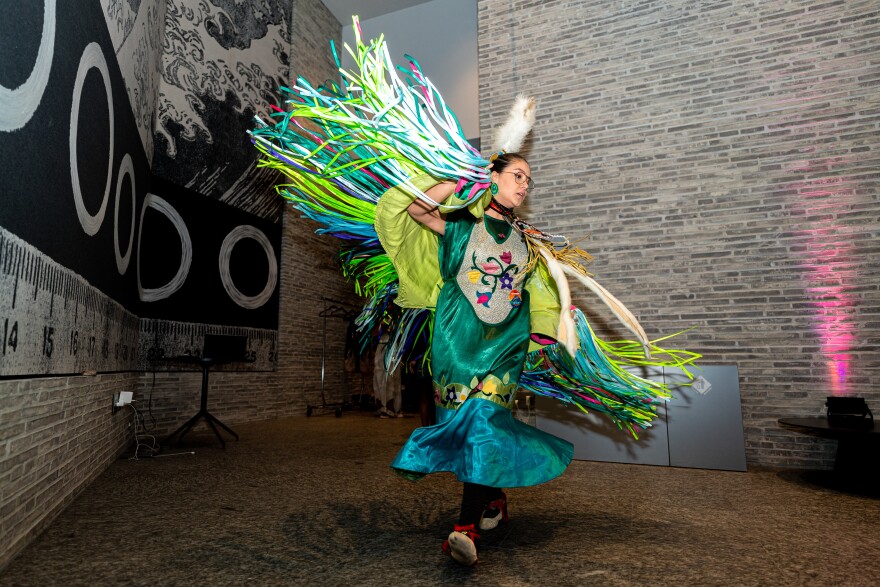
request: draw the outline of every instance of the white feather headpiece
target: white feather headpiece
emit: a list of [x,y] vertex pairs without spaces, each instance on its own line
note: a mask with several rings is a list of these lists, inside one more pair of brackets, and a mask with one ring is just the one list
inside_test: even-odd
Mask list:
[[516,98],[505,123],[496,131],[495,142],[495,151],[500,150],[506,152],[516,152],[521,148],[525,139],[535,122],[535,111],[536,107],[534,99],[523,94],[519,94]]

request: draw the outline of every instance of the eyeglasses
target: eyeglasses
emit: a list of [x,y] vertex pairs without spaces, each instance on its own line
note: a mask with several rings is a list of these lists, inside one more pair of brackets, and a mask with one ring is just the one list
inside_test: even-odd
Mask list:
[[519,171],[515,172],[508,171],[504,171],[501,173],[509,173],[514,175],[515,182],[519,185],[527,184],[528,189],[534,189],[535,185],[534,181],[527,175]]

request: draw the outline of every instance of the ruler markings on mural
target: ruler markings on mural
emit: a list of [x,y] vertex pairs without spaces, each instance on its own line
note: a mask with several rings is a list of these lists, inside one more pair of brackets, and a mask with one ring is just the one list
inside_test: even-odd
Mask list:
[[189,323],[139,318],[70,269],[63,267],[17,236],[0,226],[0,376],[39,375],[77,373],[93,370],[100,372],[139,370],[156,370],[168,368],[160,359],[180,355],[201,356],[205,334],[234,334],[248,337],[247,361],[230,368],[245,370],[274,370],[277,332],[273,330]]
[[[132,370],[136,363],[125,349],[135,347],[138,319],[87,283],[72,271],[57,264],[28,243],[4,229],[0,228],[0,321],[3,337],[0,341],[0,375],[6,376],[81,372],[89,370],[104,371]],[[111,345],[120,351],[111,354]]]
[[184,356],[202,356],[205,335],[247,336],[246,362],[231,363],[223,368],[230,370],[265,371],[274,370],[277,344],[277,331],[238,326],[229,326],[150,319],[143,319],[141,323],[138,354],[140,364],[144,365],[146,370],[160,370],[164,368],[176,368],[172,362],[170,366],[163,365],[163,359]]

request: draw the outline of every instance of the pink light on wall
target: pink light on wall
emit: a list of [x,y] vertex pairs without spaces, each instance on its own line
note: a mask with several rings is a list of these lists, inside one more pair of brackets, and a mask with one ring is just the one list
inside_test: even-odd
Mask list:
[[[857,343],[857,333],[856,326],[849,316],[855,307],[857,301],[856,296],[846,291],[845,285],[831,287],[809,288],[805,289],[809,297],[816,299],[812,304],[816,310],[815,314],[816,320],[814,327],[820,342],[820,351],[826,362],[826,377],[831,396],[848,395],[847,380],[849,365],[853,358],[851,354]],[[808,274],[806,279],[811,279],[812,275]]]
[[[819,341],[819,352],[826,366],[825,374],[828,391],[835,396],[849,394],[848,379],[853,350],[858,346],[858,327],[854,320],[859,299],[853,288],[858,276],[853,230],[838,219],[838,213],[848,211],[857,200],[855,192],[844,177],[834,176],[793,183],[797,193],[795,208],[804,215],[804,228],[797,233],[805,239],[805,247],[800,251],[803,261],[799,266],[807,283],[804,291],[809,304],[813,309],[814,329]],[[826,171],[840,161],[824,159],[816,161],[800,161],[793,164],[790,170],[807,171]]]

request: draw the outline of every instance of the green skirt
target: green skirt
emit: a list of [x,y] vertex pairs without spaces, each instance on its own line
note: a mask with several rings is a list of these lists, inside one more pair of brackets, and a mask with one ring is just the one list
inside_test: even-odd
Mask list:
[[538,485],[559,476],[569,465],[573,454],[573,445],[514,418],[510,410],[494,402],[472,396],[456,410],[437,408],[438,425],[416,429],[399,452],[391,467],[409,479],[416,479],[428,473],[447,472],[455,474],[459,481],[497,487],[517,487]]

